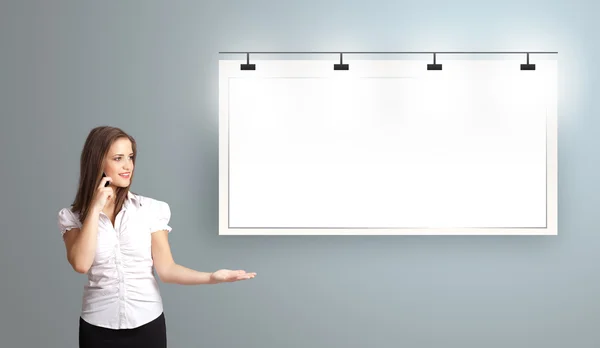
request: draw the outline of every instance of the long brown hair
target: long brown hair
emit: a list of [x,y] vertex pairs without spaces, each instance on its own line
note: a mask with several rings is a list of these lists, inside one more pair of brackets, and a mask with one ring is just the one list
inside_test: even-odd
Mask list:
[[[72,211],[79,213],[79,219],[82,224],[87,217],[94,194],[102,179],[102,170],[107,153],[114,142],[121,138],[126,138],[130,140],[133,152],[133,160],[134,166],[137,155],[136,142],[133,137],[129,135],[119,128],[107,126],[101,126],[92,129],[88,135],[82,150],[80,160],[80,173],[78,189],[72,207]],[[121,209],[128,194],[130,185],[124,188],[120,187],[116,187],[114,215],[116,215]],[[132,170],[130,183],[132,182],[135,170]]]

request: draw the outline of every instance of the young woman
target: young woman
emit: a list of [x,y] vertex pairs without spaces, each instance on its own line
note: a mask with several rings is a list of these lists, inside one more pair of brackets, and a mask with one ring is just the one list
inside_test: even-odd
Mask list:
[[168,240],[170,212],[169,205],[165,202],[133,193],[129,189],[132,182],[137,151],[135,139],[118,128],[105,126],[92,129],[85,142],[80,159],[80,175],[77,193],[72,205],[59,211],[58,224],[65,243],[67,259],[74,270],[89,277],[84,289],[82,308],[79,324],[79,348],[130,347],[163,348],[167,346],[166,329],[161,296],[153,271],[153,266],[162,282],[182,284],[213,284],[238,281],[254,278],[256,274],[238,270],[223,269],[213,272],[201,272],[181,266],[173,260]]

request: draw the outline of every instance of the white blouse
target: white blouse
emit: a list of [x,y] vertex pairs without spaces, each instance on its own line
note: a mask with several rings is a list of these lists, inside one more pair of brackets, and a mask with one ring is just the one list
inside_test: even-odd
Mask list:
[[[135,328],[147,323],[160,316],[163,310],[161,295],[153,271],[153,261],[151,253],[151,233],[161,230],[172,231],[168,224],[171,213],[167,203],[129,192],[121,211],[117,214],[114,227],[106,214],[100,212],[95,259],[88,273],[88,281],[84,287],[81,316],[88,323],[105,328],[118,329]],[[58,214],[58,225],[62,236],[69,229],[82,227],[77,215],[68,208],[62,208]]]

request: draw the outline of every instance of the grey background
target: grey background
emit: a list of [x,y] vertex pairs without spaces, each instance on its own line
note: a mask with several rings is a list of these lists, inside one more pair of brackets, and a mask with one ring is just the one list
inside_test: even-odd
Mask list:
[[[166,310],[170,347],[537,347],[600,347],[599,218],[598,83],[600,60],[598,3],[593,1],[228,1],[4,1],[0,2],[0,226],[0,347],[75,347],[82,286],[86,278],[70,270],[56,223],[57,210],[71,203],[76,189],[79,155],[87,132],[96,125],[111,124],[130,132],[140,144],[134,191],[169,202],[173,213],[171,243],[176,261],[194,269],[242,268],[259,273],[252,281],[214,286],[184,286],[161,284]],[[238,50],[318,51],[343,50],[538,50],[559,51],[559,237],[452,237],[218,236],[218,52]]]

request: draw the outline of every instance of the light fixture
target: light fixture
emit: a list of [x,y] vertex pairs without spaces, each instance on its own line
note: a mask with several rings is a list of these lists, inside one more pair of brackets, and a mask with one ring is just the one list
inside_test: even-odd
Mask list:
[[433,53],[433,64],[427,64],[427,70],[442,70],[442,64],[436,64],[436,53]]
[[409,51],[401,52],[319,52],[302,51],[298,52],[218,52],[221,54],[246,54],[247,59],[245,64],[241,64],[240,69],[243,70],[256,70],[256,64],[249,64],[249,57],[250,53],[255,54],[340,54],[340,64],[334,64],[334,70],[349,70],[349,64],[343,64],[343,54],[433,54],[433,64],[427,64],[427,70],[442,70],[442,64],[438,64],[436,60],[436,54],[527,54],[527,63],[519,65],[521,70],[535,70],[535,64],[530,64],[529,59],[529,54],[558,54],[558,52],[413,52]]
[[247,57],[247,59],[246,64],[241,64],[241,70],[256,70],[255,64],[250,64],[249,61],[249,53],[246,53]]
[[343,64],[343,60],[342,62],[343,56],[342,58],[343,54],[341,52],[340,54],[340,63],[338,64],[334,64],[334,70],[349,70],[349,64]]
[[529,61],[529,53],[527,53],[527,63],[525,64],[521,64],[521,70],[535,70],[535,64],[530,64]]

